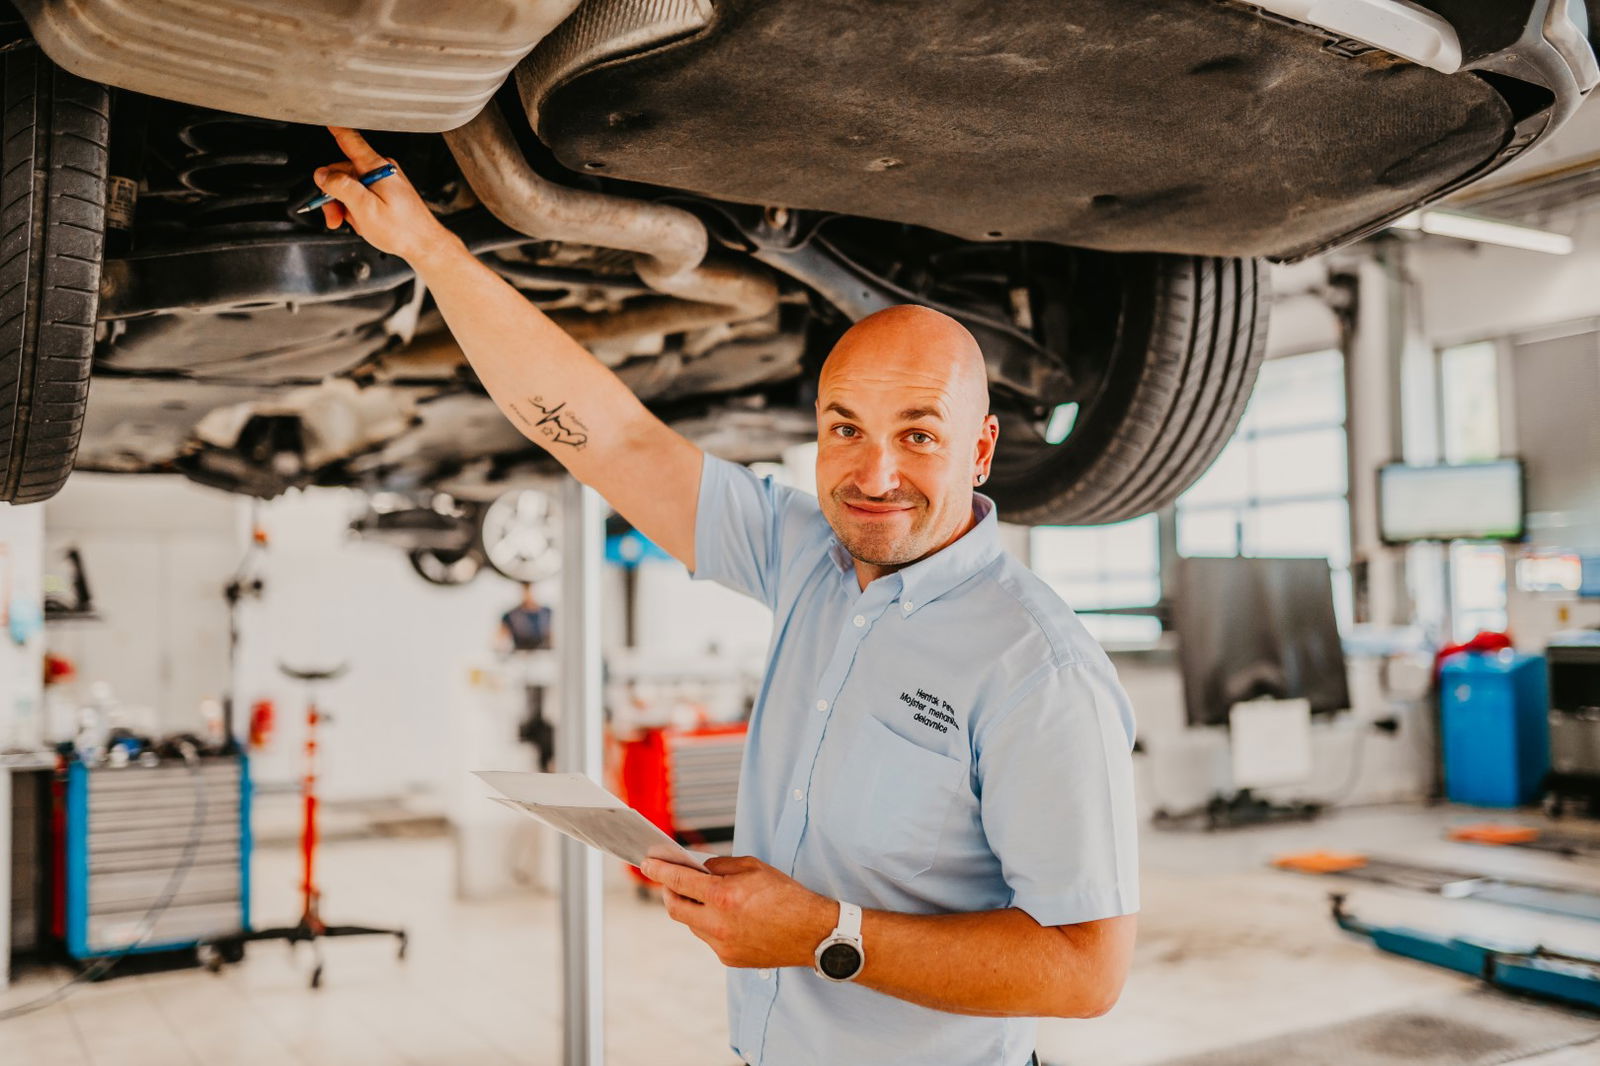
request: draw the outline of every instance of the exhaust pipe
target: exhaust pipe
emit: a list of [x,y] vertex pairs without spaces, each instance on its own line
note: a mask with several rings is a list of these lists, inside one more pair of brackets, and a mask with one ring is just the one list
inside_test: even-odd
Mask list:
[[[508,226],[535,239],[564,241],[635,252],[635,268],[642,282],[673,300],[660,302],[642,311],[623,333],[631,333],[646,320],[663,333],[761,317],[776,307],[779,290],[770,272],[749,262],[707,262],[708,238],[704,225],[690,212],[674,207],[561,186],[540,176],[530,167],[504,117],[491,101],[472,121],[443,135],[474,193],[493,215]],[[602,323],[595,323],[597,334],[609,334]]]

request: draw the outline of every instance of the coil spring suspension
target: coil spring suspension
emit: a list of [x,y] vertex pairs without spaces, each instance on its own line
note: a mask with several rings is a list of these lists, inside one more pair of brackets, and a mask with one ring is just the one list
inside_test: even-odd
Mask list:
[[192,207],[194,221],[209,225],[243,222],[285,222],[284,206],[293,189],[308,177],[308,171],[292,163],[293,134],[289,125],[280,121],[204,111],[179,128],[178,136],[186,150],[177,175],[184,186],[206,197]]

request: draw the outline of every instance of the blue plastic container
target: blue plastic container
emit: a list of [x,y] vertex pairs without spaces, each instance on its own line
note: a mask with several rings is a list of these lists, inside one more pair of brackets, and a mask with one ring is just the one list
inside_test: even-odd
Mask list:
[[1535,801],[1549,766],[1548,687],[1543,657],[1508,653],[1464,653],[1446,660],[1441,671],[1441,714],[1446,795],[1451,802],[1487,807],[1518,807]]

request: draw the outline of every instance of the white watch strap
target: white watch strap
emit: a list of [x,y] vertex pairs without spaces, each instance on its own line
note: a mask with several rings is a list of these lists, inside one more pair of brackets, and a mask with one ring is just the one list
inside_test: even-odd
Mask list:
[[862,917],[862,910],[860,906],[840,900],[840,913],[835,933],[836,935],[859,941],[861,933]]

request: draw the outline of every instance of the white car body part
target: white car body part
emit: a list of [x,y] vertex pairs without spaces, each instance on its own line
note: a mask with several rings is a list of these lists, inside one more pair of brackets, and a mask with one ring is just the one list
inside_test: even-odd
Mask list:
[[1458,35],[1452,25],[1440,15],[1402,0],[1250,0],[1260,9],[1357,40],[1437,71],[1451,75],[1461,69],[1462,51]]
[[440,132],[460,126],[478,113],[519,61],[572,12],[579,0],[297,0],[293,3],[263,3],[258,0],[15,0],[45,54],[77,76],[129,90],[221,110],[292,122],[412,132]]

